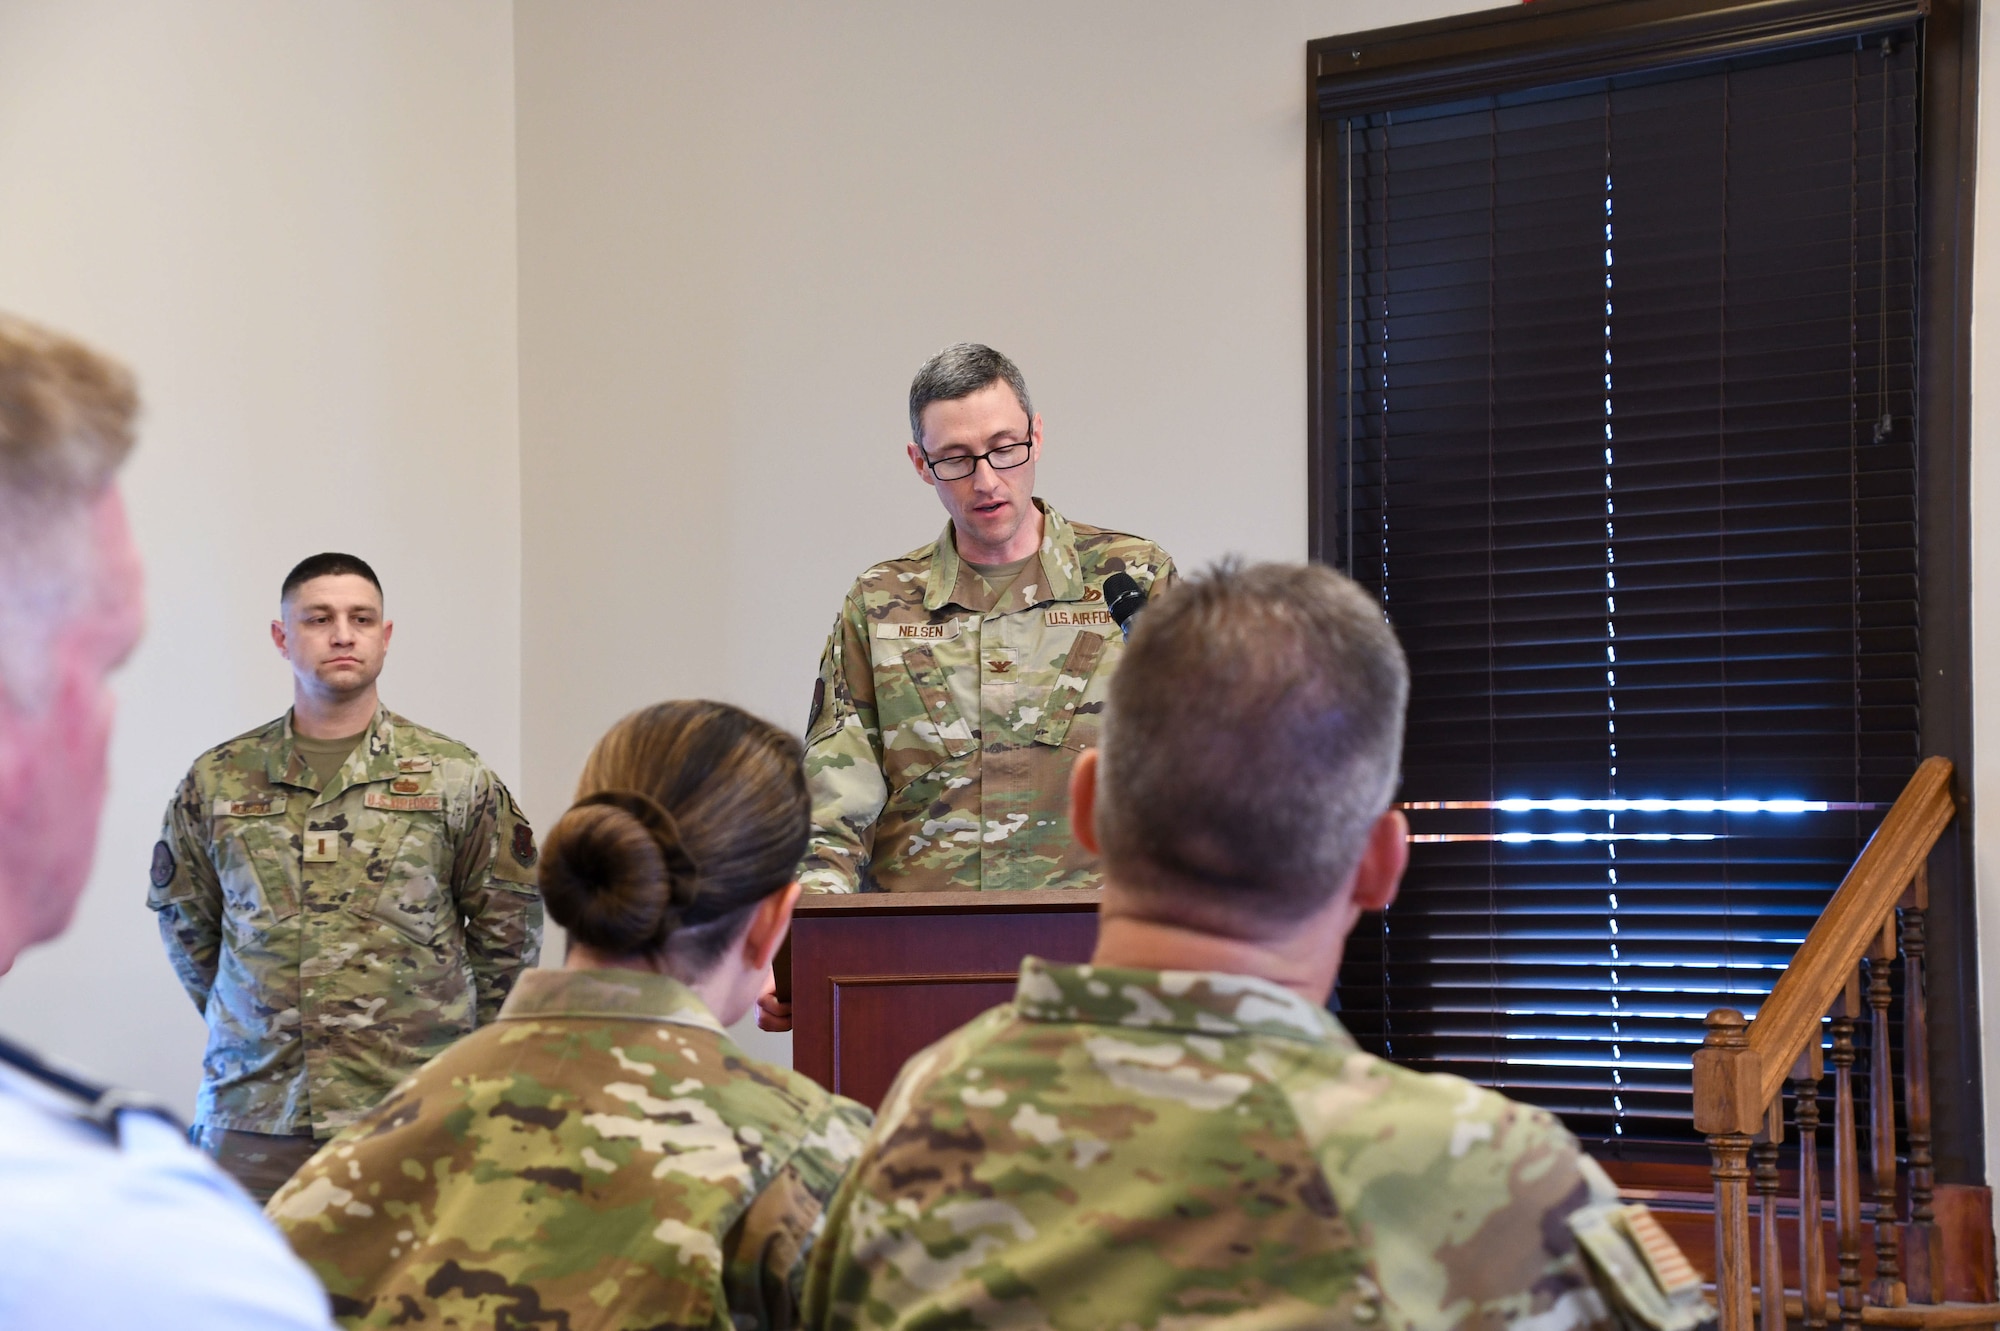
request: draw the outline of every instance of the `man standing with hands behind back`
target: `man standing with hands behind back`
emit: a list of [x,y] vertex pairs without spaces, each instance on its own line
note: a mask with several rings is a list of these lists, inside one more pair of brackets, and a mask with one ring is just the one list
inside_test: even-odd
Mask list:
[[294,673],[294,706],[287,715],[198,758],[170,805],[152,866],[150,897],[171,962],[210,1027],[197,1118],[200,1144],[262,1202],[325,1140],[377,1102],[407,1074],[496,1014],[518,974],[538,959],[543,919],[532,832],[504,786],[469,748],[385,710],[376,687],[393,631],[374,570],[351,554],[320,554],[301,562],[285,579],[271,637]]
[[1044,433],[1020,371],[1008,358],[983,345],[959,343],[923,365],[910,387],[908,457],[917,475],[934,489],[950,520],[936,541],[865,571],[851,588],[827,644],[808,722],[807,775],[813,800],[813,833],[800,877],[808,892],[896,891],[1097,887],[1097,859],[1071,838],[1064,795],[1073,758],[1094,744],[1107,685],[1124,646],[1105,601],[1105,579],[1122,572],[1154,595],[1171,583],[1174,566],[1164,550],[1143,538],[1071,522],[1033,493]]

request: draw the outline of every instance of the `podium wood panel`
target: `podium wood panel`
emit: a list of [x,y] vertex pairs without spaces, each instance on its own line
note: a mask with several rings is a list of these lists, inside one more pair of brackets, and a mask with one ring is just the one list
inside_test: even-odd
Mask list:
[[790,945],[795,1068],[827,1087],[876,1108],[908,1057],[987,1009],[1011,998],[1020,961],[1027,954],[1065,963],[1087,961],[1095,945],[1098,892],[1086,891],[886,893],[803,897],[795,914]]

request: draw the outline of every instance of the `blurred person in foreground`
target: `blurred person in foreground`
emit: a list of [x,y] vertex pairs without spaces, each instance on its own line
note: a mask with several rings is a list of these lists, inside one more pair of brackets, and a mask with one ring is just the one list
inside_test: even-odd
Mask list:
[[672,1327],[753,1328],[794,1326],[806,1257],[833,1190],[859,1150],[869,1112],[791,1071],[752,1061],[723,1031],[751,1010],[790,922],[809,814],[799,741],[735,707],[685,700],[643,709],[616,724],[587,759],[575,802],[545,839],[540,879],[550,915],[569,932],[566,968],[524,973],[496,1020],[433,1060],[327,1147],[271,1200],[269,1211],[332,1293],[335,1315],[346,1325],[562,1326],[577,1331]]
[[[808,1281],[808,1320],[823,1327],[1165,1326],[1531,1328],[1542,1331],[1609,1326],[1625,1299],[1594,1254],[1631,1278],[1640,1259],[1612,1184],[1551,1115],[1453,1077],[1417,1074],[1364,1053],[1324,1007],[1357,916],[1390,905],[1407,859],[1405,819],[1388,805],[1398,784],[1407,666],[1382,612],[1349,580],[1322,566],[1221,567],[1184,583],[1143,617],[1112,684],[1101,749],[1080,757],[1070,784],[1074,833],[1104,860],[1099,942],[1088,966],[1024,960],[1015,997],[913,1058],[885,1099],[876,1130],[833,1208]],[[1700,1316],[1691,1308],[1660,1321],[1683,1331]]]
[[533,833],[500,778],[469,747],[385,708],[378,689],[393,629],[375,570],[354,555],[328,551],[302,560],[284,578],[271,636],[293,675],[294,704],[285,715],[202,754],[171,799],[152,859],[148,899],[170,962],[209,1028],[195,1122],[198,1143],[262,1203],[324,1142],[451,1042],[494,1019],[517,976],[538,961],[543,924]]
[[[142,627],[141,572],[113,474],[131,449],[137,392],[125,368],[58,334],[0,315],[0,975],[29,947],[54,939],[67,928],[89,873],[107,779],[107,750],[114,706],[107,679],[135,645]],[[53,1069],[22,1048],[0,1040],[0,1325],[12,1331],[104,1327],[325,1328],[324,1294],[232,1182],[190,1147],[168,1115]]]

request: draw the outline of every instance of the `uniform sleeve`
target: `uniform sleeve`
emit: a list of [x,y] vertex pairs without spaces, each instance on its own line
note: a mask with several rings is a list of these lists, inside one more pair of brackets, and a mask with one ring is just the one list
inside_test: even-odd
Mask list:
[[160,838],[152,854],[148,905],[154,912],[168,960],[198,1010],[204,1011],[217,974],[222,934],[223,894],[209,851],[208,825],[211,812],[191,771],[168,805]]
[[[1472,1194],[1487,1198],[1491,1208],[1465,1248],[1448,1252],[1441,1246],[1431,1259],[1455,1275],[1475,1269],[1489,1274],[1518,1260],[1516,1279],[1457,1286],[1474,1294],[1473,1320],[1481,1325],[1512,1324],[1531,1319],[1553,1331],[1616,1331],[1619,1325],[1603,1298],[1595,1273],[1575,1241],[1568,1219],[1579,1210],[1617,1204],[1616,1190],[1565,1129],[1546,1112],[1510,1103],[1496,1135],[1497,1151],[1466,1150],[1458,1159],[1464,1162],[1451,1170]],[[1523,1243],[1516,1226],[1534,1225],[1534,1242]],[[1509,1171],[1504,1181],[1491,1169],[1496,1157]]]
[[494,1020],[519,974],[539,962],[544,913],[537,887],[538,852],[530,825],[499,778],[482,768],[469,815],[456,851],[451,888],[464,926],[467,949],[477,990],[477,1019],[480,1026]]
[[1148,600],[1159,594],[1170,590],[1179,577],[1171,556],[1162,552],[1161,562],[1153,580],[1147,590]]
[[801,1315],[806,1268],[828,1204],[859,1153],[873,1118],[865,1107],[842,1097],[830,1097],[829,1106],[810,1127],[799,1149],[745,1211],[725,1245],[724,1283],[734,1324],[771,1328],[780,1331],[803,1325]]
[[[1616,1191],[1552,1115],[1468,1084],[1443,1094],[1399,1069],[1386,1084],[1372,1078],[1325,1082],[1308,1093],[1339,1125],[1320,1145],[1340,1207],[1369,1232],[1376,1275],[1395,1324],[1501,1326],[1530,1322],[1547,1331],[1611,1331],[1616,1325],[1572,1234],[1568,1219],[1582,1209],[1616,1202]],[[1389,1088],[1389,1092],[1358,1104],[1356,1088]]]
[[201,1328],[205,1331],[331,1331],[325,1292],[237,1187],[163,1122],[121,1115],[119,1150],[104,1149],[94,1161],[64,1151],[46,1162],[39,1179],[8,1179],[8,1216],[0,1220],[0,1325],[16,1331],[109,1327]]
[[[1003,1009],[994,1009],[918,1053],[905,1063],[886,1092],[871,1130],[828,1207],[823,1228],[808,1258],[802,1302],[804,1325],[824,1331],[844,1331],[887,1324],[895,1313],[874,1296],[874,1275],[882,1260],[881,1246],[890,1241],[906,1241],[914,1220],[910,1214],[894,1210],[883,1196],[882,1159],[886,1144],[899,1137],[912,1110],[942,1071],[956,1066]],[[941,1201],[951,1197],[951,1185],[941,1178],[933,1200]],[[855,1251],[864,1243],[875,1250],[865,1258]]]
[[830,636],[822,659],[806,740],[806,772],[812,807],[812,832],[798,878],[807,892],[848,893],[859,891],[871,853],[875,826],[887,799],[867,626],[859,602],[850,595]]

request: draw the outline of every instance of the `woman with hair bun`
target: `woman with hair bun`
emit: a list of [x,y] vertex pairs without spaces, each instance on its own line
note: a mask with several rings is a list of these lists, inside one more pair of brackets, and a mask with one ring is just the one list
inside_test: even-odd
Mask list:
[[723,1032],[753,1006],[789,923],[810,822],[799,741],[737,708],[710,701],[664,702],[622,719],[587,759],[575,802],[546,837],[539,875],[549,915],[570,932],[566,968],[525,972],[495,1022],[447,1049],[326,1147],[272,1199],[268,1211],[331,1292],[334,1315],[347,1327],[432,1326],[592,1329],[789,1327],[795,1323],[805,1260],[824,1208],[867,1134],[869,1112],[791,1071],[752,1061]]

